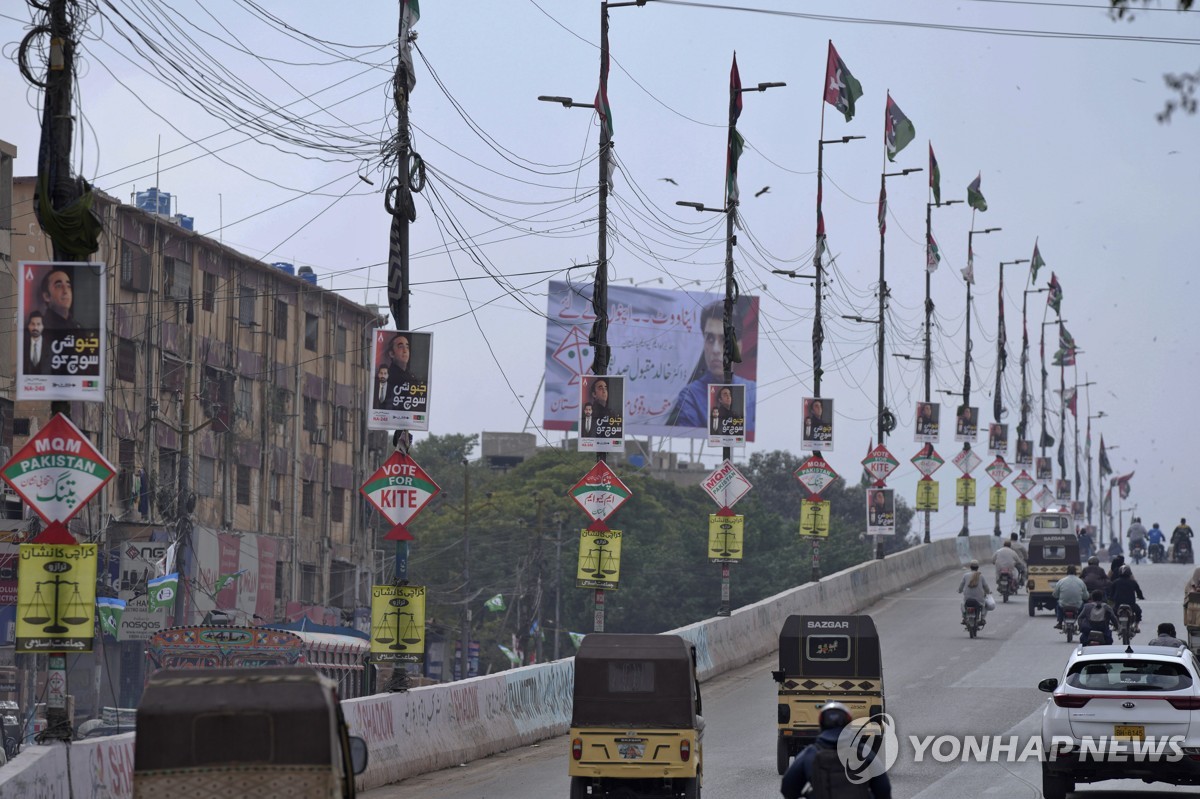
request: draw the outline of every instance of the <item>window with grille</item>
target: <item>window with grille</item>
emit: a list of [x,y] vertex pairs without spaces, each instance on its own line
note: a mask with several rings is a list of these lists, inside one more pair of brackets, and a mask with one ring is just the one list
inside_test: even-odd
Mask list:
[[312,518],[315,516],[315,487],[313,483],[305,480],[302,484],[302,490],[301,513],[303,517]]
[[343,362],[346,360],[347,352],[348,332],[346,327],[338,324],[335,334],[335,353],[338,360]]
[[165,257],[165,282],[164,289],[168,298],[175,300],[184,301],[190,298],[192,286],[192,275],[191,264],[181,259],[170,257]]
[[338,488],[332,488],[329,496],[330,506],[330,520],[333,522],[342,522],[344,517],[344,504],[345,498],[344,489]]
[[251,468],[240,464],[237,466],[236,479],[236,498],[237,504],[247,506],[251,504]]
[[254,291],[250,288],[246,286],[239,286],[239,312],[238,319],[240,324],[248,326],[255,322],[255,314],[256,297]]
[[318,347],[319,331],[319,318],[317,315],[305,313],[305,337],[304,344],[306,350],[316,352]]
[[253,390],[254,384],[252,380],[245,376],[239,376],[237,382],[238,391],[237,412],[240,418],[247,419],[251,417],[253,410]]
[[317,598],[317,591],[319,579],[319,571],[318,566],[311,564],[302,564],[301,565],[301,586],[300,584],[301,601],[310,604],[315,603]]
[[203,273],[202,296],[202,309],[210,312],[215,310],[215,299],[217,284],[217,276],[211,273]]
[[334,440],[345,441],[349,439],[349,421],[350,411],[347,407],[338,405],[334,409]]
[[318,401],[306,396],[303,400],[303,426],[306,431],[314,431],[318,429]]
[[283,299],[275,299],[274,329],[274,335],[276,338],[286,340],[288,335],[288,305]]
[[270,481],[270,506],[272,511],[282,511],[282,501],[284,481],[284,476],[277,473],[272,473]]
[[170,391],[182,391],[184,387],[184,379],[185,375],[184,364],[180,361],[170,357],[163,357],[160,369],[160,380],[162,389]]
[[127,240],[121,241],[120,267],[121,287],[136,292],[148,292],[150,283],[150,257],[143,248],[136,244]]
[[118,340],[116,351],[117,359],[117,376],[119,380],[136,383],[137,371],[136,367],[137,349],[135,342],[130,339],[122,338]]
[[205,497],[211,497],[215,495],[216,470],[216,459],[200,456],[198,462],[198,466],[196,474],[196,484],[195,491],[197,495]]

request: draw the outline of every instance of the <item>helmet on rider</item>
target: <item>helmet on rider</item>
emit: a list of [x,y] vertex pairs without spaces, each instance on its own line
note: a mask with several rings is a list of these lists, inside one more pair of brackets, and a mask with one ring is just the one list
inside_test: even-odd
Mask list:
[[849,709],[843,704],[831,701],[822,706],[819,712],[819,726],[822,731],[833,729],[839,729],[849,724],[852,719]]
[[1132,576],[1132,572],[1131,567],[1126,565],[1121,568],[1120,572],[1120,576],[1128,578]]
[[972,570],[979,570],[979,561],[974,559],[969,562],[968,566]]
[[1088,565],[1099,565],[1099,558],[1094,555],[1089,557],[1088,561]]

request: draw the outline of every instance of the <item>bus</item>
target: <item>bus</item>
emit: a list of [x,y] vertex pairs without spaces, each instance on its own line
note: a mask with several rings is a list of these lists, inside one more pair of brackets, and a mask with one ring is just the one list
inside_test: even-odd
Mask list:
[[263,668],[308,664],[336,683],[340,699],[352,698],[374,693],[375,666],[367,661],[370,649],[369,640],[353,634],[226,625],[197,625],[167,628],[156,633],[147,643],[146,655],[148,660],[147,678],[160,669]]

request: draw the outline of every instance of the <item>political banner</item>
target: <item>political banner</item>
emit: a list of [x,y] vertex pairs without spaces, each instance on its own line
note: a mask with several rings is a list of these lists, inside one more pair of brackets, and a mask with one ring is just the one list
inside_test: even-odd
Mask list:
[[374,330],[370,366],[372,375],[367,424],[369,430],[394,430],[401,429],[427,431],[429,427],[432,334],[423,332]]
[[709,386],[708,417],[710,425],[708,443],[714,447],[743,447],[746,441],[745,397],[747,387],[737,384],[714,384]]
[[916,402],[916,409],[915,432],[914,438],[917,443],[938,443],[940,432],[940,404],[929,402]]
[[580,416],[577,428],[579,434],[578,445],[579,451],[612,452],[624,452],[624,378],[618,375],[586,375],[581,379]]
[[954,440],[957,442],[972,443],[976,441],[978,432],[978,407],[962,405],[958,407],[955,420],[955,435]]
[[826,398],[803,398],[803,413],[804,417],[801,446],[804,451],[834,451],[834,415],[833,400]]
[[[725,383],[724,294],[675,291],[609,284],[607,340],[610,351],[608,374],[623,376],[626,381],[623,416],[625,434],[705,438],[709,437],[708,386]],[[592,284],[589,280],[572,283],[552,280],[549,286],[545,364],[544,426],[547,430],[576,431],[580,420],[583,376],[591,373],[594,354],[592,331],[597,319],[592,300]],[[745,388],[746,441],[754,442],[756,396],[759,298],[743,296],[736,302],[730,322],[737,337],[730,364],[734,383]]]
[[895,490],[890,488],[868,488],[866,492],[867,512],[867,534],[874,534],[891,535],[895,533],[896,522],[895,509]]
[[16,400],[21,401],[68,400],[104,403],[105,355],[108,351],[105,263],[20,262],[18,266],[20,281],[16,293],[17,314]]

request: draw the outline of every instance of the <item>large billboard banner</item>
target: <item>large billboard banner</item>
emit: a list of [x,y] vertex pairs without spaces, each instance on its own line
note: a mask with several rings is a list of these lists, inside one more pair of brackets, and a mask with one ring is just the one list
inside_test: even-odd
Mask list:
[[[624,377],[624,433],[707,438],[710,434],[709,385],[724,384],[724,296],[716,294],[608,285],[609,317],[607,340],[612,352],[607,374]],[[590,373],[594,353],[589,338],[595,319],[591,303],[592,284],[552,281],[549,286],[544,421],[546,430],[577,430],[581,414],[583,376]],[[733,320],[741,362],[732,364],[733,384],[745,386],[746,441],[754,442],[759,298],[742,296],[736,303]]]
[[106,335],[106,293],[105,264],[98,263],[20,262],[19,266],[20,282],[17,292],[17,400],[70,400],[104,402]]

